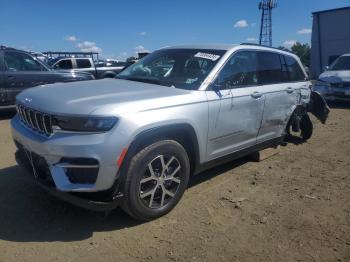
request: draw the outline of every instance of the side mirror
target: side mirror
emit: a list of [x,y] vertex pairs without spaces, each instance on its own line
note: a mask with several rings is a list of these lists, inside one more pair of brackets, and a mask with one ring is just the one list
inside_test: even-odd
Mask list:
[[214,82],[214,83],[211,84],[210,87],[211,90],[217,93],[220,92],[221,87],[222,86],[218,84]]
[[329,66],[325,66],[324,69],[324,71],[328,71],[330,67]]
[[221,99],[222,95],[220,91],[221,90],[223,89],[221,84],[217,84],[219,83],[216,81],[214,81],[211,85],[210,83],[209,90],[210,90],[214,91]]

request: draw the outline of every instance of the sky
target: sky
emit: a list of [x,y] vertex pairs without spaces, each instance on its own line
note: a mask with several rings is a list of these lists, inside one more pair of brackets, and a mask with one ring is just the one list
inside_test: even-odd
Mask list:
[[[138,51],[148,50],[152,51],[165,46],[184,44],[218,43],[237,44],[244,42],[256,42],[259,36],[260,14],[258,7],[259,0],[200,0],[136,0],[120,1],[94,0],[62,0],[58,1],[42,0],[0,0],[1,11],[0,20],[0,44],[32,51],[96,51],[106,58],[124,59],[134,55]],[[350,0],[278,0],[278,6],[273,12],[273,45],[290,47],[294,42],[310,43],[312,24],[312,12],[322,10],[350,6]]]

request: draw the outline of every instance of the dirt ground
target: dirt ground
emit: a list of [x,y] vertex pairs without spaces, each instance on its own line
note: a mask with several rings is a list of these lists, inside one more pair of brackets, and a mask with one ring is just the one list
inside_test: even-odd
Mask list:
[[15,148],[11,139],[9,124],[10,113],[2,113],[0,123],[0,261],[180,261],[350,261],[350,106],[342,104],[332,108],[327,126],[314,121],[315,127],[314,135],[307,143],[297,144],[291,143],[283,147],[278,155],[258,163],[242,159],[208,171],[193,178],[190,186],[179,205],[169,214],[152,222],[140,223],[132,220],[120,210],[116,210],[107,217],[77,208],[52,197],[37,187],[16,164],[14,157]]

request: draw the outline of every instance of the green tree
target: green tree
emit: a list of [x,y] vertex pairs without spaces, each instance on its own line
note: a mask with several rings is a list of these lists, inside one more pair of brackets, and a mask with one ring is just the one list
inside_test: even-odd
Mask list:
[[277,48],[283,51],[291,52],[291,50],[283,46],[281,46],[277,47]]
[[304,66],[305,66],[309,67],[310,65],[311,49],[308,43],[303,44],[299,42],[297,42],[291,47],[291,51],[298,56],[299,56]]

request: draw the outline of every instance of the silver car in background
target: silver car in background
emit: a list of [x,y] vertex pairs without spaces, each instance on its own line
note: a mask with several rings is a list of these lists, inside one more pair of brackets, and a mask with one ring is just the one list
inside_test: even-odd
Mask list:
[[330,66],[326,67],[326,71],[321,74],[318,79],[313,88],[313,90],[318,92],[324,96],[327,101],[350,101],[350,54],[346,54],[341,56],[333,62]]
[[95,210],[109,210],[119,205],[135,219],[150,220],[165,214],[175,207],[187,187],[190,176],[213,166],[281,143],[290,129],[301,132],[302,139],[311,138],[312,124],[306,112],[313,112],[324,124],[329,110],[322,97],[310,90],[310,85],[299,58],[289,52],[253,45],[207,45],[203,46],[184,46],[164,48],[150,54],[121,72],[116,79],[109,79],[65,85],[59,84],[35,88],[21,93],[17,98],[17,114],[11,121],[13,138],[18,148],[17,157],[19,162],[28,167],[43,187],[57,196],[77,205]]

